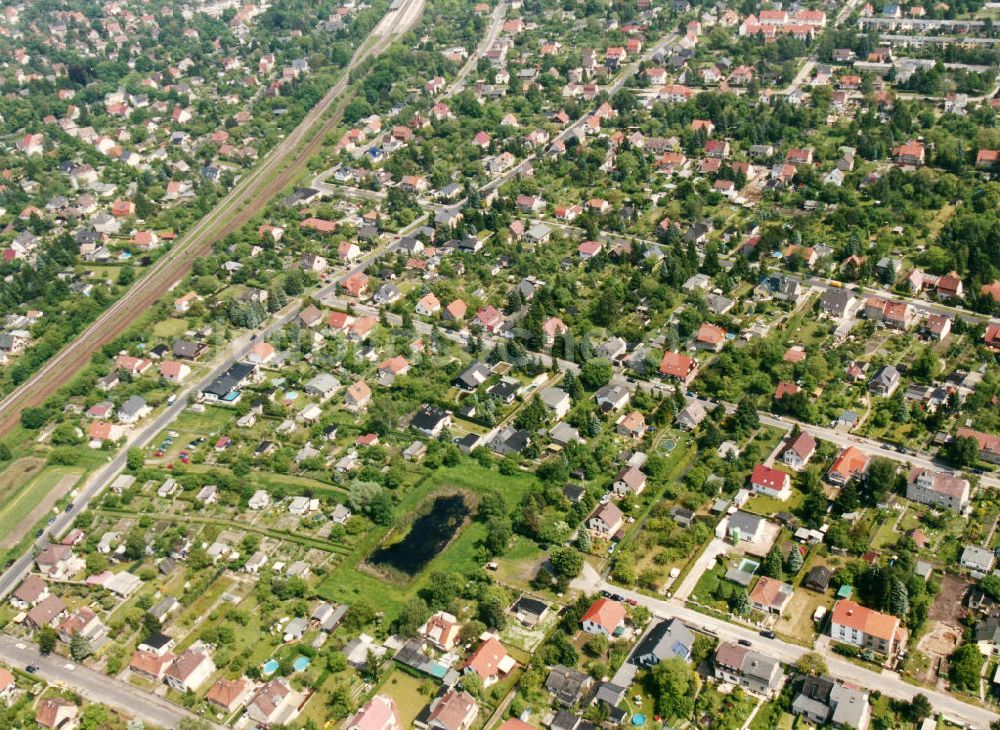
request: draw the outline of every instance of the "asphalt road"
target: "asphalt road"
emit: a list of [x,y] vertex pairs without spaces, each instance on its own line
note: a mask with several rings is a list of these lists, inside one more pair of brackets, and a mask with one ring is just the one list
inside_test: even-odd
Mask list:
[[969,704],[949,694],[907,683],[897,673],[887,670],[876,672],[848,661],[824,647],[813,649],[787,643],[778,639],[767,639],[754,630],[700,613],[677,602],[653,598],[643,594],[600,581],[595,590],[606,590],[634,600],[660,618],[678,618],[695,629],[706,630],[723,641],[750,641],[755,649],[786,664],[793,664],[806,653],[817,651],[823,655],[832,676],[859,685],[868,691],[875,690],[896,699],[909,701],[918,693],[923,694],[930,700],[935,712],[943,713],[947,718],[967,724],[969,727],[986,730],[999,715],[986,708]]
[[[88,700],[108,706],[128,716],[139,719],[153,727],[176,727],[182,719],[200,717],[158,696],[142,691],[117,679],[98,673],[58,655],[41,656],[33,645],[20,643],[10,637],[0,636],[0,660],[12,666],[22,669],[31,664],[38,667],[37,676],[50,684],[70,688]],[[212,722],[212,727],[218,730],[224,730],[222,726]]]
[[[241,177],[233,188],[216,207],[183,233],[171,249],[146,270],[126,293],[103,312],[80,334],[50,358],[29,378],[0,401],[0,436],[16,426],[22,409],[41,404],[67,382],[103,344],[112,340],[185,275],[194,259],[209,248],[214,240],[239,227],[284,187],[298,177],[300,169],[321,143],[338,118],[336,113],[329,119],[323,119],[348,87],[351,70],[370,57],[376,56],[389,46],[395,37],[413,27],[422,12],[424,0],[404,0],[398,9],[389,11],[372,31],[368,39],[376,39],[372,45],[366,42],[357,49],[341,78],[309,112],[299,125],[252,169]],[[310,139],[305,139],[313,130],[319,130]]]
[[[129,436],[125,446],[114,453],[106,465],[92,474],[81,489],[70,511],[60,513],[52,523],[46,526],[35,542],[35,547],[39,550],[47,545],[51,538],[60,537],[69,529],[75,519],[125,468],[128,449],[132,447],[143,448],[187,407],[189,398],[201,390],[247,353],[253,342],[251,333],[246,333],[232,342],[227,350],[227,356],[202,380],[190,384],[179,392],[175,401]],[[4,598],[20,583],[30,570],[35,552],[28,551],[0,576],[0,599]],[[297,302],[288,306],[270,326],[256,334],[263,337],[279,329],[297,314],[300,307]]]
[[[640,62],[648,61],[675,41],[679,37],[675,31],[665,37],[659,42],[653,45],[635,61],[626,65],[619,73],[613,82],[604,88],[610,98],[619,92],[625,85],[639,70]],[[497,189],[522,173],[536,156],[533,152],[504,174],[492,180],[482,187],[481,192],[488,192]],[[592,112],[588,112],[562,130],[551,142],[564,141],[583,125]]]
[[[934,455],[923,452],[916,452],[904,454],[875,440],[825,427],[795,421],[784,417],[761,413],[760,418],[762,423],[789,431],[797,423],[802,430],[808,430],[814,437],[831,442],[843,448],[853,446],[874,457],[882,457],[901,463],[939,471],[951,475],[958,475],[960,471],[954,469],[948,464],[937,459]],[[1000,488],[1000,478],[987,474],[981,474],[979,480],[981,485],[993,488]]]
[[445,92],[445,97],[451,97],[461,92],[465,87],[465,82],[470,73],[477,67],[479,58],[493,46],[502,28],[506,13],[507,0],[500,0],[491,15],[491,23],[486,33],[474,53],[470,54],[468,59]]

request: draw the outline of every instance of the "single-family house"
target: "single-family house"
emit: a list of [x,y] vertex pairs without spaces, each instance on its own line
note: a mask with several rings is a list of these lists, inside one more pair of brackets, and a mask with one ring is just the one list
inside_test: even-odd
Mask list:
[[791,479],[788,473],[757,463],[752,472],[750,478],[750,486],[753,491],[781,500],[787,500],[791,494]]
[[581,618],[581,628],[586,632],[592,634],[602,634],[609,637],[615,635],[624,625],[626,614],[626,610],[623,603],[606,597],[601,597],[596,600]]
[[621,528],[624,521],[624,513],[611,501],[598,506],[587,520],[587,527],[595,537],[603,539],[611,539]]
[[754,650],[746,645],[735,642],[723,642],[717,647],[713,660],[714,676],[721,681],[731,683],[753,693],[769,697],[775,695],[780,689],[784,680],[784,674],[779,661]]
[[817,443],[814,437],[806,431],[801,431],[792,441],[782,453],[782,462],[793,469],[800,469],[804,467],[815,453],[817,447]]
[[838,486],[843,486],[853,479],[862,479],[866,475],[870,460],[869,456],[853,445],[842,450],[829,469],[826,476],[828,481]]
[[834,640],[878,652],[890,656],[897,646],[905,637],[905,632],[901,628],[899,618],[867,608],[849,599],[840,599],[835,605],[831,615],[830,634]]

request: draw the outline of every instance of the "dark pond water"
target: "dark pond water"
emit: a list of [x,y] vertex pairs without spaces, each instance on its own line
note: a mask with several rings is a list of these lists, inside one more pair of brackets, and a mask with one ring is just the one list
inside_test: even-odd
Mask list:
[[413,523],[409,532],[402,540],[385,547],[379,547],[371,554],[369,561],[373,566],[392,569],[412,577],[421,571],[454,537],[470,513],[462,495],[437,496],[428,512],[417,518]]

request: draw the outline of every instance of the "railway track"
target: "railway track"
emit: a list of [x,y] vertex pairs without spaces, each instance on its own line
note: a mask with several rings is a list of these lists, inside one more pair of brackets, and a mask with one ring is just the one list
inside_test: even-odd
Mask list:
[[284,188],[299,177],[328,134],[336,128],[349,98],[350,74],[364,62],[379,55],[401,34],[413,27],[422,12],[424,0],[403,0],[397,8],[387,13],[356,52],[341,78],[310,111],[295,129],[266,155],[261,162],[245,175],[217,206],[185,232],[172,249],[153,264],[134,285],[73,340],[42,365],[35,373],[0,402],[0,437],[17,427],[23,409],[42,405],[85,366],[99,349],[123,333],[136,318],[165,295],[191,268],[195,259],[208,253],[214,242],[239,229]]

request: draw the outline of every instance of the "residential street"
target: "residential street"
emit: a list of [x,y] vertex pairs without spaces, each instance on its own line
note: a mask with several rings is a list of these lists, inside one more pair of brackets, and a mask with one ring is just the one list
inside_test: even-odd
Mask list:
[[[18,648],[18,642],[8,636],[0,636],[0,660],[20,669],[32,664],[40,668],[36,675],[52,684],[73,690],[89,700],[101,703],[148,723],[147,727],[175,727],[184,718],[194,718],[199,717],[177,705],[113,678],[94,671],[58,655],[41,656],[32,644],[22,644],[25,648]],[[224,727],[213,722],[212,727],[220,730]]]
[[465,82],[471,72],[477,68],[478,60],[491,48],[498,38],[506,16],[507,2],[498,2],[490,17],[490,26],[477,48],[469,57],[445,92],[445,97],[451,97],[461,92],[465,87]]
[[19,414],[24,408],[38,405],[60,388],[70,376],[84,366],[101,346],[128,328],[136,318],[168,292],[188,271],[192,261],[209,250],[212,241],[239,227],[299,175],[324,138],[328,128],[340,119],[336,110],[329,119],[327,113],[347,103],[342,96],[349,86],[350,71],[367,59],[379,55],[394,39],[415,25],[423,10],[424,0],[405,0],[398,9],[388,11],[369,36],[377,42],[359,46],[342,77],[309,112],[298,126],[245,174],[217,205],[184,233],[167,253],[157,260],[129,290],[0,402],[0,432],[6,433],[18,423]]
[[0,728],[198,730],[353,729],[527,730],[605,727],[708,729],[1000,730],[1000,509],[1000,158],[1000,77],[999,1],[953,8],[841,3],[516,3],[512,0],[293,3],[216,0],[188,3],[9,3],[2,15],[5,87],[0,244],[0,520],[2,540],[0,654]]
[[[890,697],[908,701],[918,692],[927,696],[935,710],[954,720],[965,723],[969,727],[985,730],[1000,716],[988,709],[968,704],[948,694],[909,684],[892,671],[884,670],[879,673],[849,661],[824,648],[818,648],[825,658],[832,676],[858,685],[869,690],[877,690]],[[756,649],[787,664],[794,664],[801,656],[813,650],[776,639],[768,639],[759,635],[756,631],[705,615],[683,605],[677,600],[661,600],[605,582],[600,583],[599,589],[616,593],[647,607],[653,614],[661,618],[678,618],[696,629],[705,631],[724,641],[750,641]]]

